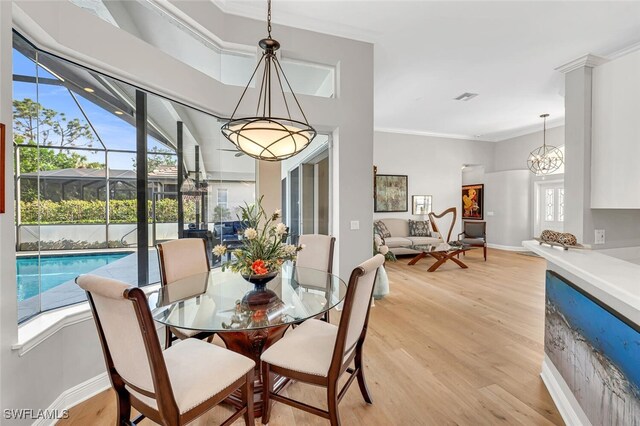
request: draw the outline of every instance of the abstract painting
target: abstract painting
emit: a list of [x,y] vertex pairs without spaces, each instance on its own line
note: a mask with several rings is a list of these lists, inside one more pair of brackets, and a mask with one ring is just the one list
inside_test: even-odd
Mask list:
[[432,212],[432,195],[412,195],[412,215],[426,215]]
[[560,373],[579,403],[592,425],[619,425],[640,426],[640,326],[633,323],[554,272],[547,270],[546,288],[545,352]]
[[473,220],[483,220],[483,202],[484,184],[476,184],[474,185],[464,185],[462,188],[462,219]]
[[404,175],[375,175],[375,204],[374,212],[408,212],[408,176]]

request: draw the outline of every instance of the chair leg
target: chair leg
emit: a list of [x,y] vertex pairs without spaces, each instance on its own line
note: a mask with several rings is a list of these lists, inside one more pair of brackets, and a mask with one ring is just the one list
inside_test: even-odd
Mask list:
[[171,346],[172,340],[172,333],[169,326],[165,326],[165,349],[169,348]]
[[255,426],[254,417],[254,372],[253,367],[246,375],[246,381],[243,385],[241,389],[241,394],[243,402],[246,407],[246,411],[244,414],[245,426]]
[[131,404],[129,394],[125,389],[121,389],[116,391],[117,395],[117,416],[120,425],[130,425],[132,424],[130,420],[131,412]]
[[261,361],[262,381],[263,390],[262,403],[262,407],[263,407],[261,420],[264,425],[268,424],[270,419],[272,404],[270,400],[271,387],[270,372],[269,364]]
[[362,360],[362,346],[356,349],[356,355],[354,360],[356,369],[358,370],[357,376],[358,384],[362,395],[366,403],[373,404],[373,401],[369,390],[366,383],[364,375],[364,366]]
[[340,421],[338,407],[338,391],[337,387],[338,383],[331,383],[327,389],[327,399],[329,415],[329,418],[331,426],[340,426]]
[[483,247],[484,259],[485,262],[487,259],[487,247],[485,244]]

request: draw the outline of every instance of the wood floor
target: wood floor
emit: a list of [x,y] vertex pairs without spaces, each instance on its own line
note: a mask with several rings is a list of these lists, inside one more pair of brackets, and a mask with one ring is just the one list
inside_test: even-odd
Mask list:
[[[401,258],[397,263],[386,263],[392,292],[372,308],[370,326],[365,347],[366,376],[375,403],[369,407],[365,404],[356,385],[352,386],[340,405],[342,425],[538,425],[563,423],[539,375],[543,356],[544,284],[545,263],[542,259],[510,252],[489,250],[487,263],[483,261],[480,249],[468,253],[465,260],[470,269],[463,270],[450,261],[433,274],[425,272],[435,259],[425,259],[413,266],[406,265],[410,258]],[[71,409],[69,420],[59,421],[59,425],[114,425],[115,405],[113,391],[107,391]],[[327,425],[328,421],[277,403],[273,409],[270,425]],[[319,388],[295,383],[286,390],[290,396],[324,407],[324,395]],[[218,408],[193,424],[218,424],[226,415],[225,408]]]

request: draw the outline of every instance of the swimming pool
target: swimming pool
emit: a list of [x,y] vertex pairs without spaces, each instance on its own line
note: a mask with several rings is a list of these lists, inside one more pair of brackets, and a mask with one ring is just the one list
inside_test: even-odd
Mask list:
[[79,275],[87,273],[116,261],[131,254],[130,252],[120,252],[116,253],[84,254],[41,256],[17,257],[17,285],[18,301],[22,301],[74,279]]

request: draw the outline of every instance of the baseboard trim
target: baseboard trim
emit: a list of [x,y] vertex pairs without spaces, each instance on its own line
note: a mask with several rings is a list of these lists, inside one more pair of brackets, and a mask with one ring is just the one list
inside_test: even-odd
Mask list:
[[528,251],[527,249],[521,246],[511,246],[488,243],[487,246],[489,248],[508,251],[512,251],[519,252]]
[[[59,412],[69,409],[76,405],[81,403],[103,391],[111,387],[111,384],[106,372],[105,372],[73,387],[65,391],[61,394],[56,399],[47,409],[49,411],[57,410]],[[57,419],[37,419],[32,426],[52,426],[57,423]]]
[[541,377],[553,400],[562,418],[567,426],[591,426],[591,424],[578,402],[559,372],[545,353],[542,365]]

